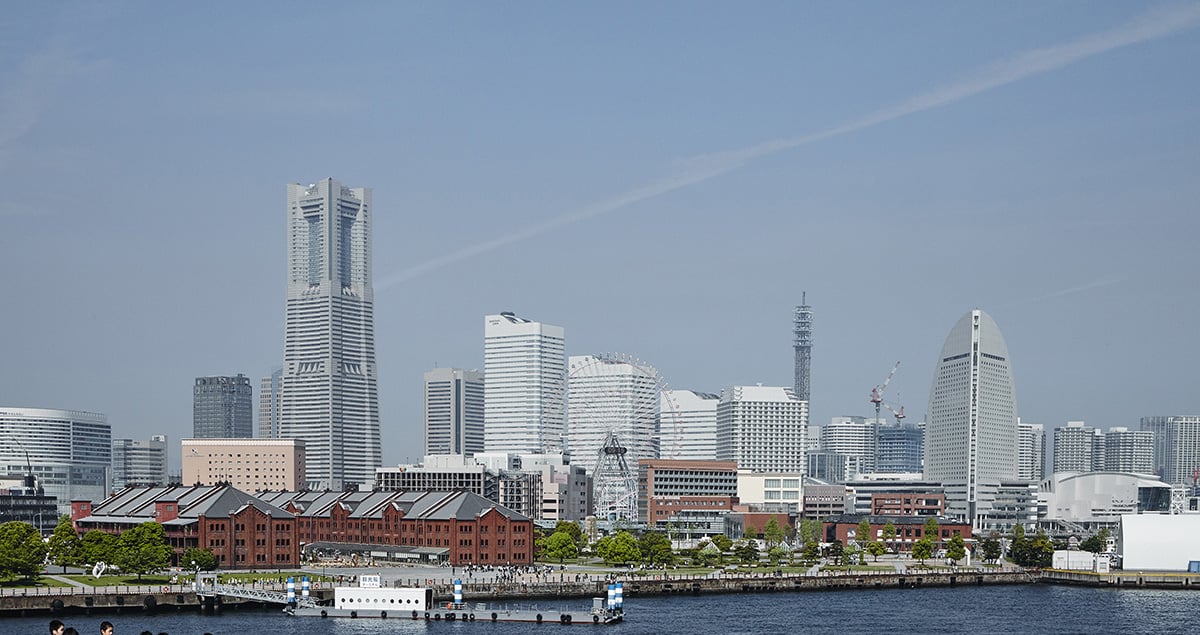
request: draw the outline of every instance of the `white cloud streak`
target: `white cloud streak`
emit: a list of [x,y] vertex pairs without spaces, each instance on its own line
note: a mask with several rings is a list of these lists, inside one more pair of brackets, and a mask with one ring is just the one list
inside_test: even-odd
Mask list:
[[1119,276],[1096,280],[1091,282],[1063,289],[1046,294],[1016,301],[1011,303],[1011,306],[1016,306],[1033,303],[1075,294],[1120,283],[1128,279],[1128,276],[1123,275]]
[[477,256],[522,240],[714,178],[739,168],[754,160],[816,142],[841,136],[873,127],[911,115],[954,103],[1024,79],[1063,68],[1091,57],[1124,47],[1159,39],[1200,25],[1200,4],[1192,4],[1149,12],[1111,30],[1086,36],[1065,44],[1028,51],[981,68],[964,79],[928,91],[838,126],[803,136],[778,138],[740,149],[697,156],[683,161],[674,175],[654,181],[609,199],[525,227],[517,231],[445,254],[383,278],[374,286],[378,291],[417,278],[442,267]]

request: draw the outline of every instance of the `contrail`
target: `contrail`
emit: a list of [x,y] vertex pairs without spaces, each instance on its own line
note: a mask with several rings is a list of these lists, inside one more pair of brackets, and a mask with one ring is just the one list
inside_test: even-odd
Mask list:
[[1075,286],[1039,296],[1019,300],[1009,303],[1010,306],[1016,306],[1060,297],[1111,285],[1125,281],[1129,276],[1122,275],[1116,277],[1106,278]]
[[778,138],[740,149],[697,156],[684,160],[674,174],[589,206],[535,223],[515,232],[457,250],[385,277],[374,286],[381,290],[418,277],[437,269],[543,233],[556,228],[620,209],[645,200],[711,179],[741,167],[753,160],[819,141],[845,135],[962,100],[1017,81],[1055,70],[1103,53],[1127,46],[1159,39],[1200,25],[1200,3],[1185,6],[1153,11],[1110,30],[1086,36],[1065,44],[1028,51],[981,68],[966,78],[928,91],[839,126],[803,136]]

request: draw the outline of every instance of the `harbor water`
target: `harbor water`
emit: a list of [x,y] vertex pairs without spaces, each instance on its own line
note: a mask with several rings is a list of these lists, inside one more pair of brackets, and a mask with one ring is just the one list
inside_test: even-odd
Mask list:
[[[98,633],[101,620],[114,622],[116,635],[139,635],[145,631],[175,635],[360,635],[382,633],[511,634],[563,629],[619,635],[662,633],[723,633],[753,635],[784,633],[827,634],[864,633],[984,633],[993,634],[1068,633],[1072,634],[1195,633],[1200,591],[1111,589],[1041,585],[933,588],[626,598],[626,622],[608,626],[473,622],[429,623],[404,619],[330,619],[289,617],[276,610],[227,610],[217,615],[172,612],[151,616],[136,610],[118,614],[68,615],[60,618],[86,635]],[[0,619],[0,632],[9,635],[45,635],[50,616]],[[582,610],[591,605],[586,599],[542,601],[537,606],[550,609]],[[510,603],[514,607],[533,603]]]

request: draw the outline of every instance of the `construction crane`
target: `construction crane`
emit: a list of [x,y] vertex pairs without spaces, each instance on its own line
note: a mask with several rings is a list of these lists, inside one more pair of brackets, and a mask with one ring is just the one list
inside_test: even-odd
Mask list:
[[883,395],[888,385],[894,376],[900,365],[900,361],[897,361],[882,384],[877,385],[871,390],[869,400],[874,405],[876,416],[873,425],[873,429],[872,440],[873,444],[872,453],[872,471],[876,470],[879,463],[879,427],[881,407],[884,403]]
[[892,406],[892,404],[884,401],[884,406],[889,410],[895,419],[898,426],[906,416],[904,413],[904,406],[900,405],[898,410]]

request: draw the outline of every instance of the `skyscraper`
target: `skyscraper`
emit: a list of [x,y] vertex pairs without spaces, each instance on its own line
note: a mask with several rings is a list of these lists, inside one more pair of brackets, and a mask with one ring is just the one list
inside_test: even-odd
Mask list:
[[1153,474],[1154,466],[1154,432],[1141,430],[1137,431],[1130,430],[1126,427],[1112,427],[1104,436],[1104,467],[1105,471],[1126,472],[1144,474]]
[[1045,443],[1046,433],[1042,424],[1018,422],[1019,430],[1018,457],[1018,479],[1029,481],[1041,481],[1044,477],[1045,451]]
[[882,422],[877,429],[878,440],[876,473],[896,473],[919,474],[923,472],[922,460],[924,452],[924,430],[920,424],[898,421],[894,422]]
[[343,489],[356,484],[373,484],[374,470],[382,464],[374,336],[373,293],[371,278],[371,189],[349,188],[329,178],[312,185],[287,185],[288,257],[285,345],[280,401],[279,437],[304,440],[306,451],[306,474],[310,488]]
[[[666,426],[671,420],[678,429],[677,433],[666,431],[661,435],[666,438],[660,443],[660,455],[662,459],[681,460],[716,460],[716,413],[720,395],[684,390],[664,390],[660,403],[660,420]],[[672,442],[670,436],[677,436],[679,443]]]
[[975,309],[963,316],[950,331],[939,356],[930,395],[926,431],[925,479],[942,482],[946,492],[948,513],[965,517],[973,523],[979,515],[988,513],[1001,480],[1016,479],[1018,433],[1015,388],[1007,346],[994,320],[983,311]]
[[564,426],[564,407],[566,369],[564,328],[520,318],[510,311],[487,316],[484,323],[485,445],[487,452],[541,453],[562,449]]
[[167,470],[167,437],[163,435],[154,435],[149,440],[119,439],[112,439],[112,490],[119,490],[132,486],[169,486]]
[[1153,432],[1154,438],[1154,469],[1164,482],[1174,485],[1194,485],[1200,466],[1200,416],[1155,416],[1141,418],[1141,430]]
[[717,409],[717,461],[735,461],[740,469],[762,472],[786,472],[803,473],[805,469],[804,439],[808,422],[808,403],[797,399],[790,387],[734,386],[723,391]]
[[270,375],[262,378],[260,383],[258,425],[258,437],[267,439],[278,438],[279,434],[280,404],[282,377],[282,368],[278,368]]
[[111,465],[111,428],[104,414],[67,410],[31,408],[13,408],[0,406],[0,475],[24,476],[31,465],[39,483],[44,486],[45,494],[56,497],[59,514],[69,514],[72,500],[103,500],[109,493],[107,478]]
[[863,473],[872,473],[876,471],[875,460],[875,435],[878,427],[874,418],[866,418],[859,416],[840,416],[833,418],[821,431],[821,448],[823,452],[855,457],[854,465]]
[[[626,450],[625,460],[632,471],[641,459],[657,459],[659,451],[657,432],[660,405],[659,376],[653,367],[630,358],[587,355],[569,357],[568,406],[565,435],[567,448],[574,463],[586,467],[591,476],[609,432],[615,432],[620,443]],[[674,429],[663,434],[673,437]]]
[[424,373],[424,411],[425,455],[453,454],[471,456],[484,451],[484,375],[478,371],[450,368],[437,368]]
[[234,376],[215,376],[199,377],[195,379],[193,395],[193,437],[198,438],[248,438],[253,436],[252,399],[252,389],[249,378],[241,374]]
[[1066,472],[1087,472],[1104,470],[1104,439],[1103,432],[1087,425],[1081,421],[1072,421],[1054,430],[1053,472],[1057,473]]

